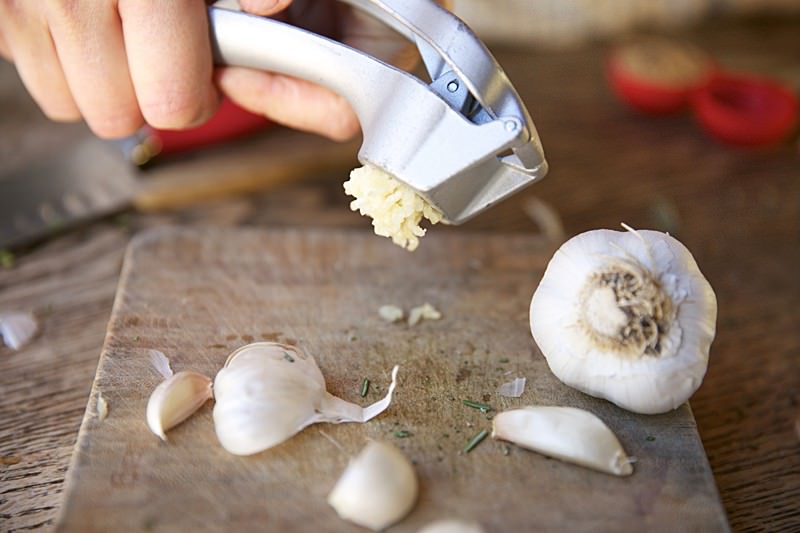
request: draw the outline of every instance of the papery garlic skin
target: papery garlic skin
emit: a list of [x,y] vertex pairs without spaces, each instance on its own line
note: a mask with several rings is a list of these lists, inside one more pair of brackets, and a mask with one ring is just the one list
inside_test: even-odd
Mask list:
[[397,367],[392,370],[392,381],[385,397],[372,405],[364,407],[345,401],[327,392],[324,378],[315,360],[297,347],[270,342],[258,342],[244,346],[233,352],[215,378],[214,387],[216,403],[213,412],[215,430],[220,443],[228,452],[238,455],[250,455],[265,450],[283,442],[309,425],[320,422],[364,422],[378,415],[389,406],[396,383]]
[[715,294],[690,253],[679,241],[662,232],[628,229],[628,231],[594,230],[579,235],[566,242],[553,256],[532,299],[530,310],[531,333],[553,372],[563,382],[588,394],[608,400],[626,409],[643,414],[663,413],[682,405],[699,388],[707,367],[709,350],[715,334],[717,309]]
[[181,423],[198,410],[205,402],[213,397],[211,379],[204,375],[193,371],[181,371],[162,381],[152,392],[147,404],[146,415],[147,424],[151,431],[165,441],[167,440],[166,431]]
[[496,415],[493,419],[492,438],[505,440],[548,456],[600,471],[620,476],[630,475],[633,471],[631,462],[617,438],[604,422],[592,413],[581,409],[569,407],[531,406],[523,408],[505,411]]
[[418,483],[416,474],[410,462],[400,450],[388,443],[372,440],[348,465],[329,495],[327,501],[337,512],[341,518],[376,531],[382,530],[404,517],[413,507],[416,501],[418,492]]

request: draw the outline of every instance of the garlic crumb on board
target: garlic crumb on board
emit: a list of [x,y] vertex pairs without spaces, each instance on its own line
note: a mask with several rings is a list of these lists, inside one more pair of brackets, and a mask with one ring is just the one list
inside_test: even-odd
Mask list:
[[419,224],[424,217],[434,225],[443,219],[443,215],[425,199],[411,188],[376,166],[368,164],[351,171],[349,180],[343,183],[345,193],[355,198],[350,205],[351,210],[356,211],[373,219],[372,224],[377,235],[391,238],[394,243],[410,251],[414,251],[419,243],[419,238],[425,235],[426,231]]
[[378,313],[380,317],[384,320],[388,322],[395,322],[403,319],[404,315],[403,310],[399,307],[395,305],[387,304],[388,305],[383,305],[378,309]]
[[408,322],[408,326],[413,326],[420,322],[422,319],[431,320],[439,320],[442,315],[436,308],[429,303],[425,302],[423,305],[412,308],[409,313]]

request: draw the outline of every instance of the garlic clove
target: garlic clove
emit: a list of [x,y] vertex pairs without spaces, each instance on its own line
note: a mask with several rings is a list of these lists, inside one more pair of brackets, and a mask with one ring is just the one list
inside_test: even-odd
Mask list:
[[378,441],[371,441],[348,465],[326,500],[334,508],[341,518],[376,531],[381,530],[400,520],[410,512],[416,502],[418,491],[418,481],[412,465],[402,452],[393,445]]
[[371,405],[364,407],[343,400],[327,392],[324,378],[314,359],[296,347],[270,342],[258,342],[244,346],[230,355],[224,367],[215,378],[215,403],[213,414],[216,434],[221,444],[228,452],[238,455],[250,455],[270,448],[288,439],[309,425],[320,422],[340,423],[345,422],[365,422],[381,413],[390,405],[396,384],[397,366],[392,370],[392,381],[385,397]]
[[553,373],[564,383],[593,396],[603,398],[631,411],[647,414],[666,412],[684,403],[698,388],[706,371],[710,346],[714,338],[717,308],[715,294],[688,250],[671,236],[656,231],[634,230],[626,226],[626,231],[597,230],[584,233],[570,239],[554,254],[531,301],[530,322],[532,334]]
[[479,523],[472,521],[467,521],[459,519],[445,519],[443,520],[438,520],[427,525],[418,531],[418,533],[484,533],[484,530]]
[[619,476],[626,476],[632,474],[633,470],[632,464],[615,435],[597,416],[585,410],[569,407],[530,406],[519,409],[505,411],[494,416],[492,438],[505,440],[542,454],[593,469]]
[[194,413],[208,400],[212,398],[212,382],[207,376],[191,371],[181,371],[162,381],[152,392],[147,405],[146,416],[147,424],[151,431],[165,441],[167,440],[165,432],[182,422]]

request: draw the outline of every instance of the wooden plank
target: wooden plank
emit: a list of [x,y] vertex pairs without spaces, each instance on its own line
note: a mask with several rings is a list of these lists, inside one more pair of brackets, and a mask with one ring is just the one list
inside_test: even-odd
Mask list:
[[[422,487],[417,507],[392,531],[415,531],[428,521],[450,515],[477,519],[490,531],[571,529],[600,531],[637,530],[727,530],[726,520],[689,406],[658,416],[638,416],[577,392],[556,381],[530,337],[527,320],[529,299],[552,251],[536,237],[431,234],[412,255],[366,233],[339,231],[295,231],[199,230],[162,228],[137,236],[128,251],[99,367],[67,480],[66,499],[59,526],[62,531],[136,530],[170,531],[200,529],[351,531],[355,527],[339,520],[324,499],[348,461],[369,438],[394,441],[415,463]],[[160,380],[148,361],[149,349],[165,351],[176,369],[194,369],[213,376],[234,348],[262,338],[297,344],[316,357],[332,393],[358,403],[370,403],[385,391],[391,366],[401,365],[396,399],[388,411],[368,424],[315,425],[276,448],[246,458],[228,455],[215,440],[210,402],[195,417],[172,431],[167,445],[149,433],[143,417],[148,394]],[[638,458],[633,477],[617,479],[488,440],[467,455],[459,452],[471,435],[491,425],[486,415],[461,405],[463,397],[485,401],[500,409],[530,404],[574,405],[594,411],[616,432],[629,454]],[[382,322],[376,309],[386,302],[408,308],[428,301],[442,311],[443,319],[411,326]],[[529,379],[522,399],[501,398],[496,387],[518,375]],[[105,422],[96,420],[95,401],[101,391],[111,410]],[[368,399],[359,398],[359,384],[367,376],[374,384]],[[339,442],[346,453],[339,451],[320,431]],[[410,431],[409,438],[394,438],[397,429]]]

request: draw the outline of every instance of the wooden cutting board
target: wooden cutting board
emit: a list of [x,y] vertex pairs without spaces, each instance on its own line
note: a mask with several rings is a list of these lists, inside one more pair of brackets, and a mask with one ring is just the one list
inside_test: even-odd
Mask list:
[[[568,388],[554,378],[530,336],[528,321],[529,300],[553,250],[535,237],[474,235],[434,230],[413,255],[367,233],[336,231],[191,230],[163,228],[138,236],[129,248],[96,377],[67,480],[65,503],[59,525],[60,531],[360,531],[339,518],[324,500],[348,462],[370,438],[394,442],[415,463],[420,482],[419,501],[411,514],[390,531],[412,532],[436,518],[458,517],[478,520],[489,531],[726,531],[728,526],[689,405],[660,416],[638,416]],[[175,370],[194,369],[213,377],[233,349],[257,340],[277,340],[298,345],[315,356],[333,394],[365,406],[385,394],[393,364],[401,365],[396,396],[390,408],[368,424],[314,425],[277,447],[250,457],[231,456],[217,443],[212,420],[212,402],[171,433],[165,444],[149,432],[144,417],[148,396],[161,379],[149,364],[149,349],[164,351]],[[461,452],[467,440],[481,429],[491,427],[490,416],[462,405],[462,398],[489,403],[496,411],[531,404],[578,406],[596,413],[615,431],[627,452],[638,459],[633,476],[619,478],[560,462],[488,438],[470,453]],[[382,321],[376,310],[388,302],[408,309],[428,301],[442,312],[441,320],[409,325]],[[498,396],[498,386],[519,376],[528,378],[524,395],[517,399]],[[110,405],[107,419],[98,421],[95,403],[100,392]],[[361,399],[358,388],[366,376],[373,384],[368,396]],[[403,439],[394,435],[400,429],[410,434]]]

